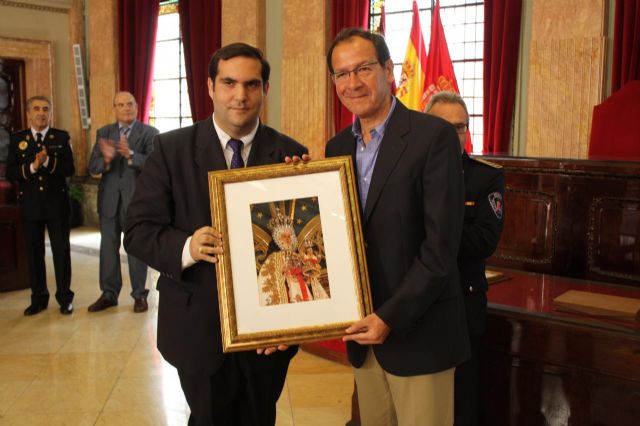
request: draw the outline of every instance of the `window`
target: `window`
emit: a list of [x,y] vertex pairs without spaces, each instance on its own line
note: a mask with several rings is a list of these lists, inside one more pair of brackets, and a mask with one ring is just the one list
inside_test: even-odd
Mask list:
[[[482,1],[464,0],[440,0],[440,15],[460,92],[467,105],[470,117],[470,128],[474,153],[482,153],[483,124],[482,120],[483,102],[483,52],[484,30],[484,5]],[[370,28],[379,28],[381,9],[383,3],[385,8],[385,37],[391,53],[396,81],[399,79],[410,34],[412,18],[412,0],[371,0]],[[432,0],[417,0],[425,46],[429,47],[433,5]]]
[[193,124],[192,120],[186,80],[183,48],[180,33],[178,9],[178,0],[161,3],[158,22],[152,93],[152,99],[150,109],[149,124],[157,128],[160,132],[164,132]]

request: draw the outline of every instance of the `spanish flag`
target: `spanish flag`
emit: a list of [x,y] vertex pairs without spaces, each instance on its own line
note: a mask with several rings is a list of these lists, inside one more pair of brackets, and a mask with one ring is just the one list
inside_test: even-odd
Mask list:
[[423,111],[425,105],[421,105],[425,86],[425,72],[427,61],[427,53],[421,30],[418,7],[416,0],[413,0],[413,16],[410,37],[402,67],[402,71],[396,95],[401,102],[409,108],[414,110]]

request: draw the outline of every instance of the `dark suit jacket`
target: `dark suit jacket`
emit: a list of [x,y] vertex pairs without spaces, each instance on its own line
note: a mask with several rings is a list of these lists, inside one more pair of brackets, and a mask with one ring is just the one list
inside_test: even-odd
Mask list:
[[502,170],[497,166],[481,160],[471,158],[463,152],[463,165],[465,185],[465,209],[464,224],[458,259],[458,265],[465,304],[467,321],[470,334],[481,335],[485,331],[486,293],[488,286],[485,274],[485,259],[491,256],[497,247],[503,227],[504,209],[503,197],[504,189],[504,176]]
[[[389,374],[405,376],[434,373],[456,366],[469,357],[469,346],[456,262],[463,218],[463,182],[458,139],[452,126],[438,118],[409,110],[398,101],[386,128],[373,173],[362,222],[374,309],[376,314],[392,329],[384,344],[372,346],[378,361]],[[326,156],[353,155],[355,165],[356,140],[348,127],[327,143]],[[368,347],[349,342],[347,346],[350,361],[356,367],[362,366]]]
[[[126,251],[162,273],[156,286],[160,294],[158,320],[158,348],[167,361],[179,369],[194,374],[212,374],[220,367],[224,359],[221,347],[221,337],[215,269],[214,265],[202,261],[182,271],[181,266],[182,251],[187,238],[202,226],[211,226],[208,180],[207,172],[228,168],[211,117],[192,126],[159,135],[156,139],[156,145],[138,180],[136,191],[128,209],[124,242]],[[308,150],[290,138],[262,124],[256,133],[247,163],[251,166],[283,162],[286,155],[301,155]],[[293,355],[297,349],[267,357],[261,356],[258,362],[266,368],[279,357]],[[243,356],[259,358],[254,351],[247,351]]]
[[49,128],[43,139],[43,144],[47,149],[49,160],[47,167],[42,166],[32,174],[29,167],[36,155],[42,148],[38,147],[30,129],[22,130],[11,135],[8,157],[7,176],[9,180],[18,181],[19,185],[19,192],[18,197],[22,215],[25,220],[40,220],[60,217],[69,215],[69,205],[68,190],[65,178],[73,175],[75,171],[72,153],[69,141],[69,135],[66,131],[53,128]]
[[135,120],[127,139],[130,149],[135,153],[131,158],[131,164],[123,157],[116,153],[116,155],[110,164],[106,167],[97,141],[102,138],[109,139],[117,143],[120,138],[119,126],[117,122],[110,124],[99,129],[96,134],[96,141],[89,162],[89,173],[94,174],[103,174],[99,184],[97,206],[99,214],[112,218],[117,215],[118,201],[121,196],[122,201],[121,208],[126,209],[134,192],[136,181],[148,156],[153,149],[153,138],[159,133],[157,129]]

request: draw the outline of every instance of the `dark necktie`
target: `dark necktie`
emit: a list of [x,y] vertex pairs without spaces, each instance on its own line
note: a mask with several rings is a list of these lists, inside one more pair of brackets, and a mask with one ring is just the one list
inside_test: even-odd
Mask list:
[[121,135],[125,137],[126,138],[128,138],[128,136],[130,129],[129,127],[121,127],[120,130]]
[[230,139],[228,142],[233,151],[233,155],[231,160],[230,167],[231,169],[238,168],[244,168],[244,163],[241,153],[242,155],[243,142],[239,140],[235,139]]
[[43,136],[42,134],[38,132],[36,135],[37,146],[40,148],[42,145],[43,140]]

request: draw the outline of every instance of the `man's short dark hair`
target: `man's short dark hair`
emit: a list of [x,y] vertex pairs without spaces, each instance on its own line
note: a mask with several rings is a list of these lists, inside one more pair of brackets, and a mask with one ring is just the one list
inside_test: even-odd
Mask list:
[[327,65],[330,73],[334,73],[332,62],[332,54],[335,48],[338,44],[347,40],[353,37],[359,37],[369,41],[373,44],[376,52],[377,60],[383,67],[390,58],[390,54],[389,49],[383,36],[358,28],[352,27],[354,28],[345,28],[340,31],[332,43],[327,54]]
[[212,56],[208,68],[209,77],[215,82],[218,70],[218,65],[221,60],[228,60],[237,57],[243,57],[254,58],[260,61],[261,65],[261,74],[263,85],[269,81],[270,71],[270,65],[264,57],[262,51],[245,43],[233,43],[218,49]]

